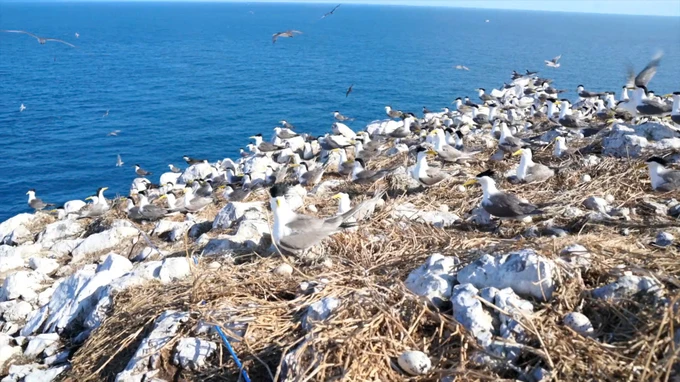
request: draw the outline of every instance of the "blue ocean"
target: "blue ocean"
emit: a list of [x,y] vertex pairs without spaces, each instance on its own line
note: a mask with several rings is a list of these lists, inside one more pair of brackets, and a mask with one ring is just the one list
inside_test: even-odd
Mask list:
[[[539,70],[541,75],[555,79],[555,87],[570,90],[566,97],[576,98],[575,88],[580,84],[593,91],[618,91],[625,82],[626,67],[631,64],[639,71],[658,50],[666,53],[649,88],[659,94],[680,90],[680,18],[413,7],[342,5],[331,17],[320,19],[334,5],[191,3],[24,3],[0,2],[0,29],[18,29],[70,42],[78,48],[52,42],[42,45],[28,35],[0,32],[0,131],[3,149],[0,158],[0,221],[28,209],[25,192],[32,187],[45,202],[61,203],[93,194],[99,186],[109,186],[108,197],[127,194],[136,163],[154,174],[153,181],[171,164],[183,167],[182,155],[213,160],[236,156],[239,148],[247,144],[249,136],[261,132],[267,137],[282,118],[294,124],[300,131],[321,134],[331,129],[334,109],[357,119],[350,126],[359,130],[372,120],[384,118],[384,105],[419,113],[424,105],[434,110],[449,105],[459,95],[476,99],[475,87],[496,88],[508,81],[512,70]],[[303,34],[272,43],[272,33],[292,29],[300,30]],[[545,68],[543,61],[562,54],[560,69]],[[115,168],[117,154],[126,164]],[[456,70],[455,65],[466,65],[470,71]],[[353,92],[346,98],[345,91],[354,83]],[[120,129],[116,137],[107,134]]]

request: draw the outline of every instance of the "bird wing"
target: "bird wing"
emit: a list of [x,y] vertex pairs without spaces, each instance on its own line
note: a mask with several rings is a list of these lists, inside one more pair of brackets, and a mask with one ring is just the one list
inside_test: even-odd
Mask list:
[[273,34],[272,38],[272,42],[275,43],[280,35],[282,35],[282,33],[281,32]]
[[286,32],[290,34],[292,35],[293,34],[303,34],[303,32],[296,30],[290,30]]
[[561,54],[557,56],[551,60],[553,63],[557,64],[557,63],[561,57]]
[[0,30],[0,32],[17,33],[19,33],[26,34],[35,38],[38,40],[40,40],[40,36],[39,38],[38,36],[28,32],[20,30]]
[[164,216],[167,212],[164,208],[154,205],[150,204],[145,206],[140,210],[142,215],[145,219],[157,219]]
[[319,230],[324,226],[325,220],[310,216],[307,215],[297,214],[291,221],[286,224],[286,227],[297,233]]
[[420,182],[427,186],[431,186],[436,184],[446,179],[449,175],[449,174],[433,168],[429,168],[426,172],[427,176],[423,178],[419,178]]
[[541,213],[533,204],[523,202],[516,196],[513,194],[503,192],[490,197],[490,203],[483,205],[484,209],[492,215],[503,218],[504,217],[512,218],[513,217],[523,216],[535,213]]
[[524,179],[528,182],[540,182],[544,181],[548,179],[554,175],[554,170],[542,164],[536,163],[530,167],[527,175]]
[[281,238],[278,244],[280,248],[286,251],[295,253],[304,250],[313,246],[337,231],[337,229],[333,229],[331,230],[319,230],[307,232],[295,233]]
[[43,39],[46,41],[50,41],[59,42],[70,46],[74,48],[76,48],[76,46],[74,45],[59,39],[47,38]]
[[635,86],[640,87],[646,87],[656,73],[658,67],[660,63],[661,57],[662,59],[662,54],[660,54],[655,57],[647,65],[635,78],[634,82]]
[[386,170],[374,171],[366,170],[357,174],[354,183],[360,184],[364,184],[373,183],[381,179],[387,175],[388,171]]
[[670,171],[662,175],[662,177],[666,182],[657,189],[664,191],[670,191],[680,189],[680,171]]
[[627,67],[627,75],[626,82],[625,86],[628,88],[633,88],[635,85],[635,79],[636,75],[633,66],[629,64]]
[[352,92],[353,84],[348,88],[348,90],[346,92],[346,97],[348,97],[348,95]]

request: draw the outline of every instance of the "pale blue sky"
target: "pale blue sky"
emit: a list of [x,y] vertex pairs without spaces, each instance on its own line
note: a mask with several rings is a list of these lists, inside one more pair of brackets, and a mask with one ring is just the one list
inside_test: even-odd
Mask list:
[[[62,0],[66,1],[161,1],[182,2],[234,2],[251,3],[258,2],[291,3],[370,4],[397,5],[437,6],[472,8],[504,9],[550,11],[618,14],[639,15],[680,16],[680,0],[292,0],[161,0]],[[54,0],[36,0],[40,1],[56,1]],[[14,0],[20,2],[24,0]]]

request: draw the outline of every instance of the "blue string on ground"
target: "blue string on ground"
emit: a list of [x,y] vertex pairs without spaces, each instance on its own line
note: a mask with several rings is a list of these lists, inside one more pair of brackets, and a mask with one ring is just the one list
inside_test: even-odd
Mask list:
[[226,336],[219,326],[215,325],[216,330],[222,339],[225,346],[230,353],[236,365],[239,369],[244,378],[245,382],[251,382],[251,381],[247,373],[231,345],[230,344]]

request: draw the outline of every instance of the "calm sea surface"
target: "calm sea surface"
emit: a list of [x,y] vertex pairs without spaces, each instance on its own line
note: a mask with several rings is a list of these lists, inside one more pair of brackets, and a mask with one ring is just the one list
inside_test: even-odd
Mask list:
[[[650,88],[659,94],[680,90],[680,18],[645,17],[506,11],[342,5],[331,18],[319,19],[333,5],[265,4],[65,3],[40,4],[0,2],[0,29],[19,29],[72,42],[78,49],[52,42],[42,46],[29,36],[0,33],[0,221],[27,209],[25,192],[33,187],[44,201],[59,203],[93,194],[99,186],[109,186],[109,197],[128,192],[135,162],[154,173],[153,180],[167,169],[167,164],[183,165],[182,154],[213,160],[236,155],[250,135],[261,132],[268,138],[279,120],[286,119],[303,131],[319,134],[329,131],[334,109],[357,119],[351,126],[359,130],[369,121],[384,117],[384,105],[419,113],[423,106],[441,109],[457,97],[468,95],[476,99],[475,87],[491,89],[507,81],[512,70],[540,70],[540,74],[555,78],[556,87],[573,90],[580,84],[593,91],[619,90],[624,82],[627,63],[640,70],[659,49],[666,53]],[[272,33],[295,28],[305,34],[271,44]],[[562,68],[546,68],[542,61],[562,53]],[[126,164],[121,169],[114,166],[119,153]],[[345,99],[345,90],[353,83],[355,91]],[[453,69],[458,64],[469,66],[470,72]],[[113,130],[120,130],[119,136],[106,136]],[[22,102],[27,110],[18,112]]]

